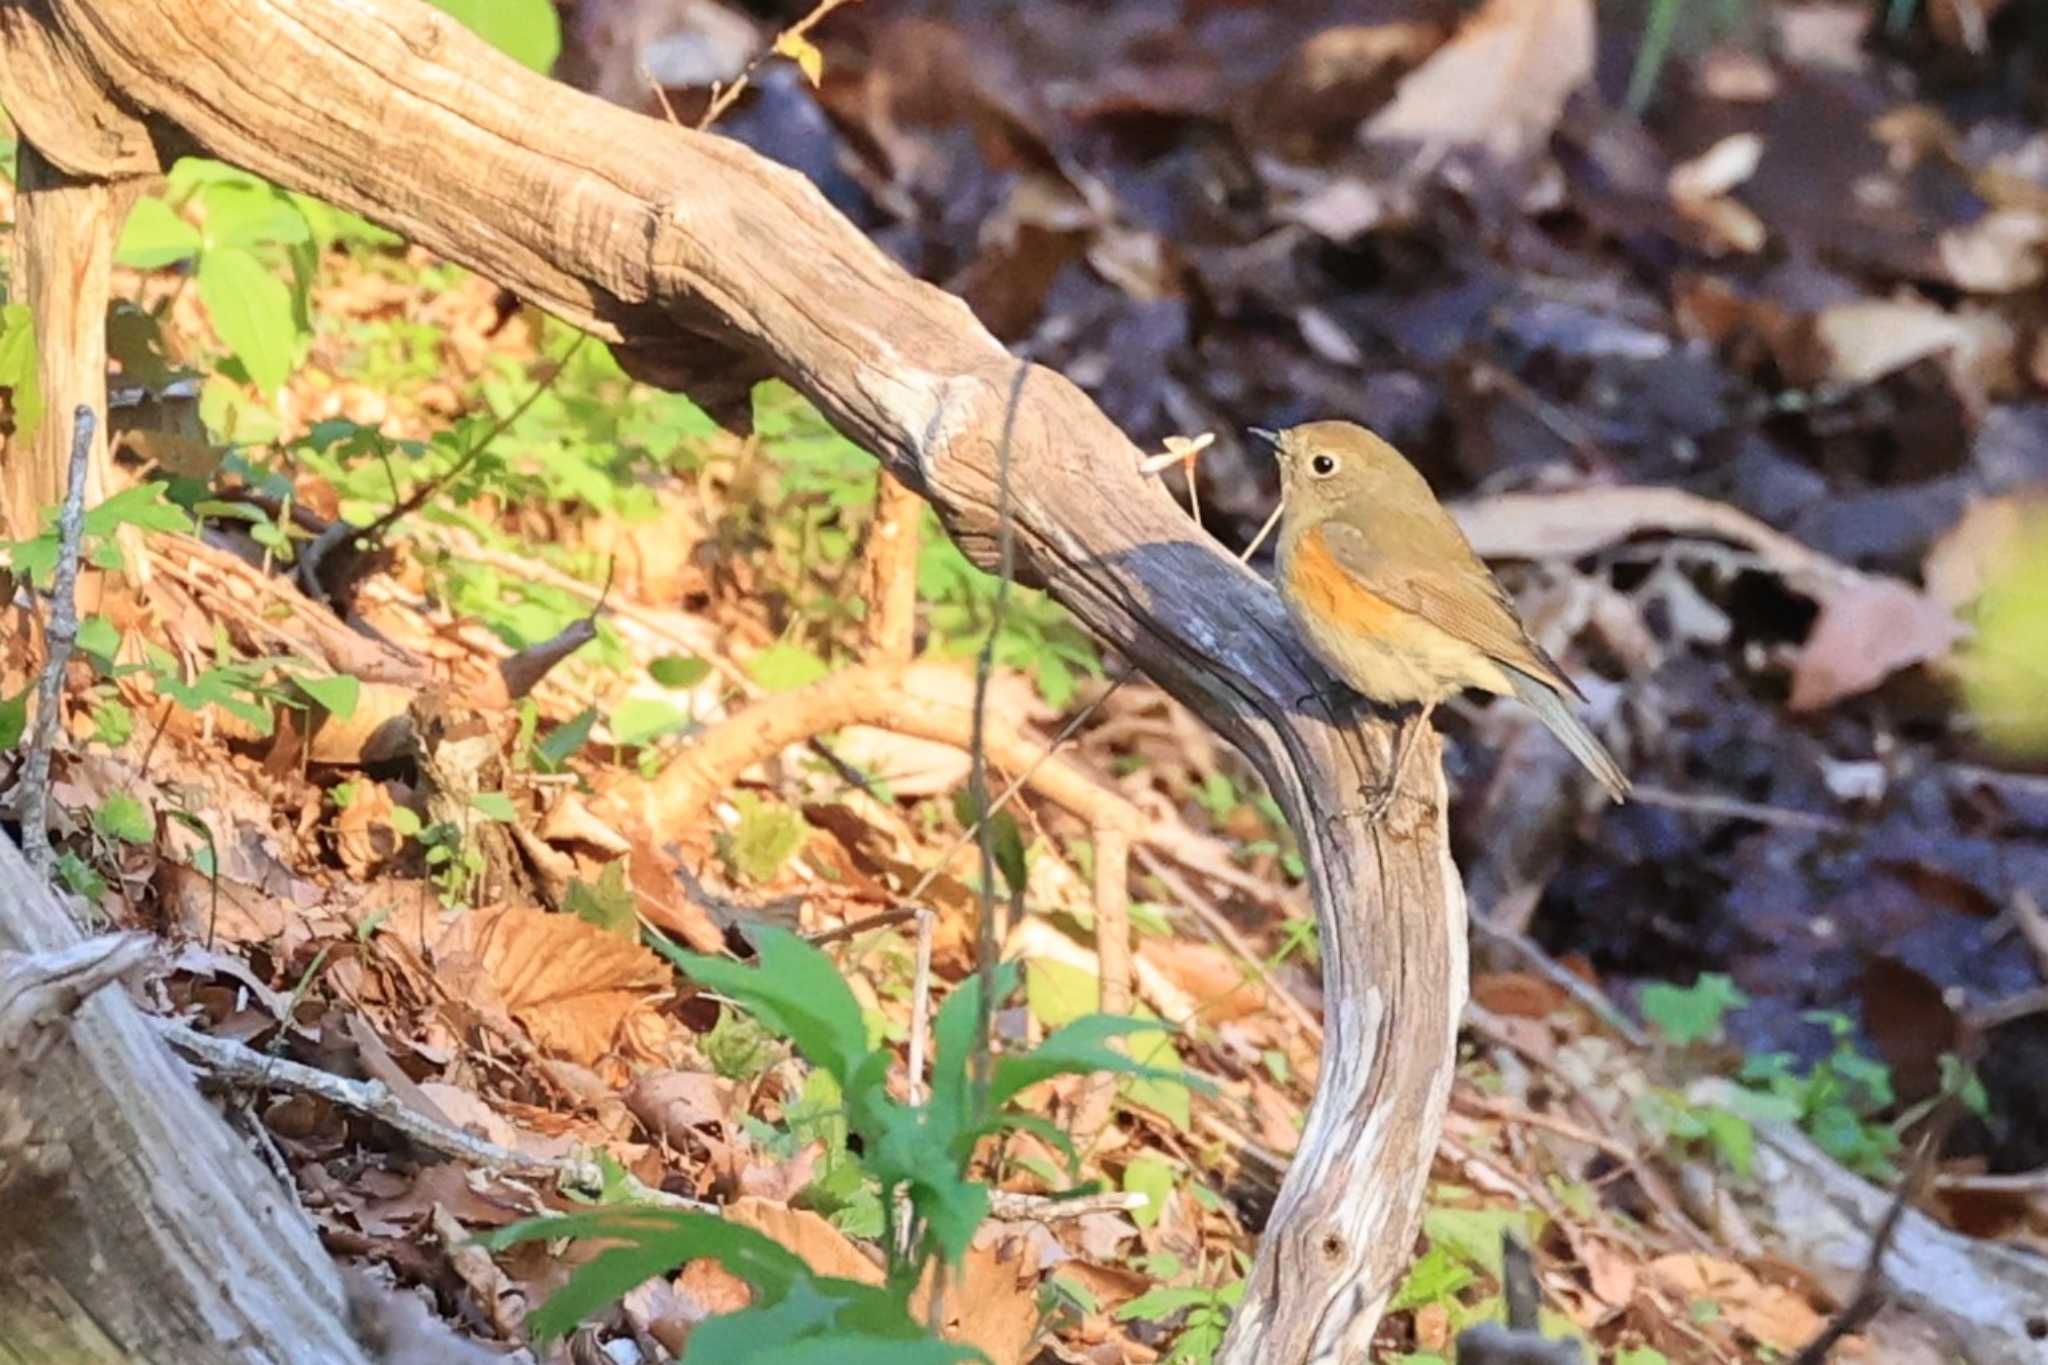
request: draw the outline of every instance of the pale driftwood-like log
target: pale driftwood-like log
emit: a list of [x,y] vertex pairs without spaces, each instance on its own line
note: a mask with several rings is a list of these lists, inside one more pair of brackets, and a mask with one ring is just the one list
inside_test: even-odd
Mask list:
[[[2024,1250],[1964,1236],[1909,1206],[1900,1213],[1889,1245],[1877,1268],[1877,1288],[1888,1300],[1939,1329],[1944,1353],[1977,1365],[2048,1365],[2048,1263]],[[1847,1171],[1794,1127],[1764,1122],[1757,1127],[1756,1180],[1742,1198],[1761,1206],[1774,1250],[1815,1274],[1827,1291],[1846,1303],[1866,1269],[1874,1238],[1890,1211],[1895,1195]],[[1740,1102],[1731,1083],[1717,1079],[1697,1082],[1690,1093],[1701,1102],[1727,1107]]]
[[80,1000],[84,987],[129,956],[121,940],[105,941],[83,960],[70,916],[27,866],[11,841],[0,836],[0,955],[12,963],[10,999],[37,1006],[14,1011],[0,1054],[0,1286],[0,1361],[217,1365],[222,1362],[351,1364],[367,1359],[347,1329],[346,1299],[335,1267],[286,1192],[199,1093],[125,992],[107,988]]
[[[956,299],[908,277],[839,216],[807,181],[734,143],[659,124],[530,75],[418,0],[22,0],[0,7],[0,100],[48,98],[49,83],[19,73],[18,53],[55,61],[95,86],[82,105],[142,118],[159,146],[192,145],[286,185],[357,210],[616,344],[636,372],[722,406],[758,375],[781,375],[934,506],[968,553],[988,563],[998,522],[997,455],[1019,366]],[[1139,452],[1071,382],[1036,368],[1022,382],[1008,447],[1019,569],[1250,756],[1303,836],[1321,925],[1328,1019],[1318,1093],[1223,1356],[1235,1362],[1360,1361],[1406,1259],[1451,1080],[1455,1028],[1464,994],[1464,904],[1443,829],[1444,788],[1436,763],[1383,829],[1336,818],[1387,757],[1385,727],[1336,726],[1309,696],[1325,678],[1305,659],[1271,590],[1197,531],[1139,464]],[[72,175],[132,170],[88,138],[51,130],[62,117],[47,105],[19,122],[47,157]]]

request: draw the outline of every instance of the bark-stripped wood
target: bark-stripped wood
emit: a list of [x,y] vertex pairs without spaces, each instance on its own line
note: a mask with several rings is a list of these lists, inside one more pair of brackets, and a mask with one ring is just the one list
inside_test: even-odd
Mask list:
[[[161,146],[191,145],[279,182],[355,209],[617,344],[638,373],[716,402],[763,373],[784,377],[935,506],[968,553],[987,564],[997,523],[998,451],[1019,366],[955,298],[907,276],[836,213],[807,181],[732,142],[665,126],[532,76],[417,0],[18,0],[0,7],[0,95],[10,106],[49,90],[16,70],[15,52],[52,53],[97,87],[90,99],[140,114]],[[1447,1097],[1465,977],[1463,899],[1445,838],[1440,768],[1384,829],[1335,820],[1388,756],[1385,727],[1334,726],[1309,695],[1328,680],[1308,660],[1270,589],[1196,530],[1139,464],[1137,450],[1071,382],[1035,367],[1024,376],[1011,428],[1009,489],[1021,571],[1245,751],[1303,835],[1319,917],[1326,984],[1326,1048],[1315,1102],[1223,1357],[1234,1362],[1360,1361],[1405,1261]],[[96,172],[74,139],[36,138],[60,168]],[[47,108],[23,128],[50,127]]]

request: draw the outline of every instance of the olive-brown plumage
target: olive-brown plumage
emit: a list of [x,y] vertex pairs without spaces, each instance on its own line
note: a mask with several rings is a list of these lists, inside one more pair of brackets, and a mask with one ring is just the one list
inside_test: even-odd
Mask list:
[[1556,662],[1530,638],[1506,593],[1418,472],[1393,447],[1363,427],[1327,420],[1260,435],[1273,445],[1281,466],[1284,504],[1278,549],[1280,584],[1291,616],[1314,653],[1345,683],[1376,702],[1391,705],[1420,704],[1421,715],[1404,728],[1379,809],[1390,799],[1409,746],[1438,703],[1461,690],[1473,688],[1522,700],[1619,802],[1628,794],[1629,781],[1599,740],[1573,715],[1565,699],[1584,699]]

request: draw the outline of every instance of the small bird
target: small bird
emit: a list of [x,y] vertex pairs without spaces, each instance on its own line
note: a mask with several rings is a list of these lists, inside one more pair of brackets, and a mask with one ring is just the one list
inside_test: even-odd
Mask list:
[[1619,803],[1628,796],[1630,781],[1600,742],[1569,710],[1565,698],[1585,699],[1552,658],[1529,637],[1508,595],[1414,467],[1388,443],[1364,428],[1343,421],[1321,421],[1276,432],[1254,428],[1251,433],[1272,446],[1281,466],[1284,505],[1278,543],[1279,586],[1291,618],[1317,657],[1342,681],[1374,702],[1391,706],[1419,705],[1419,712],[1403,722],[1389,776],[1367,811],[1374,820],[1383,815],[1394,798],[1408,753],[1439,702],[1468,687],[1517,699],[1527,705]]

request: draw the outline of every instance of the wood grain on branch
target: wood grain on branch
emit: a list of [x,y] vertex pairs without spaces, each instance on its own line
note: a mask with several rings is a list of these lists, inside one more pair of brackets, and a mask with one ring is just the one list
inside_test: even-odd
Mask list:
[[[0,7],[0,95],[45,156],[72,175],[132,171],[88,137],[53,133],[63,120],[46,106],[23,118],[18,101],[53,97],[49,83],[24,75],[17,52],[60,62],[95,87],[81,105],[143,120],[157,148],[192,147],[364,214],[617,345],[628,368],[727,413],[757,377],[780,375],[938,510],[950,533],[982,564],[991,559],[997,446],[1017,363],[956,298],[909,277],[836,213],[808,181],[733,142],[660,124],[533,76],[418,0],[23,0]],[[1303,837],[1319,916],[1328,1008],[1318,1093],[1223,1357],[1233,1361],[1361,1360],[1406,1259],[1449,1090],[1456,1024],[1464,996],[1464,904],[1445,838],[1440,769],[1379,829],[1334,819],[1387,757],[1385,726],[1335,725],[1309,696],[1328,681],[1305,658],[1271,589],[1205,538],[1139,464],[1139,452],[1071,382],[1035,368],[1022,385],[1011,451],[1018,567],[1251,758]]]

